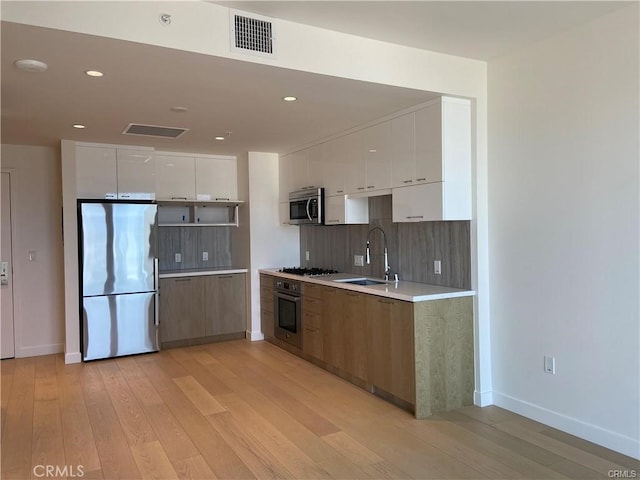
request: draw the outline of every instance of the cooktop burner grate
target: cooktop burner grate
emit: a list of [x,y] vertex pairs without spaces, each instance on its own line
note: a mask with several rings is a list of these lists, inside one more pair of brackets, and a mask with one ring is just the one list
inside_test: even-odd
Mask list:
[[288,268],[283,268],[278,271],[284,273],[306,276],[317,276],[338,273],[338,270],[320,268],[314,267],[292,267]]

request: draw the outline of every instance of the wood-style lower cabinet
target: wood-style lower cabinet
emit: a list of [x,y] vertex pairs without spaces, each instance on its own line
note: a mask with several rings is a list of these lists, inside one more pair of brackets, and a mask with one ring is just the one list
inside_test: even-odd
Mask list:
[[367,374],[369,383],[411,404],[415,404],[415,365],[413,327],[413,303],[366,295],[367,363]]
[[261,311],[260,315],[261,321],[261,329],[265,339],[274,339],[274,280],[271,276],[260,274],[260,307]]
[[236,338],[243,338],[246,327],[246,300],[245,273],[224,275],[211,275],[160,279],[160,339],[162,347],[182,346]]
[[160,292],[159,300],[160,304],[160,338],[162,343],[196,338],[205,336],[205,313],[204,309],[205,287],[205,277],[181,277],[161,279],[159,284]]
[[319,360],[324,360],[323,347],[324,343],[323,338],[323,322],[324,300],[324,292],[328,288],[313,284],[303,283],[303,304],[302,308],[303,316],[302,324],[303,332],[303,352]]
[[246,328],[246,298],[245,277],[244,273],[223,275],[213,275],[205,277],[205,335],[210,336],[244,332]]
[[324,291],[324,306],[322,314],[323,354],[323,360],[329,365],[338,369],[342,370],[344,365],[344,353],[342,327],[341,291],[337,288],[326,287]]
[[367,295],[355,292],[341,291],[339,293],[342,312],[341,333],[342,331],[342,351],[343,349],[342,362],[343,368],[347,373],[368,382],[367,361],[367,329],[365,312]]

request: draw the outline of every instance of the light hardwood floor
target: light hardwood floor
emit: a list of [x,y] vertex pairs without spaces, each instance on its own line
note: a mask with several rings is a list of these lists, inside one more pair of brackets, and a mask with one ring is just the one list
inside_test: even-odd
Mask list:
[[385,478],[446,479],[490,478],[495,479],[609,478],[610,470],[640,471],[639,462],[495,407],[469,407],[421,420],[299,358],[265,342],[250,343],[243,340],[161,351],[160,353],[65,366],[61,355],[1,361],[2,479],[42,478],[46,464],[65,469],[70,478],[127,478],[263,479],[268,478],[306,479],[317,478],[354,479]]

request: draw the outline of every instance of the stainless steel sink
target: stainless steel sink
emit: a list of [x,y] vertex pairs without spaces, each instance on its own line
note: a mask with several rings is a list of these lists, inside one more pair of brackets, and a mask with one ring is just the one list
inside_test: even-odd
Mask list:
[[344,279],[334,280],[335,282],[366,286],[371,285],[379,285],[389,283],[385,281],[366,278],[354,278],[352,279]]

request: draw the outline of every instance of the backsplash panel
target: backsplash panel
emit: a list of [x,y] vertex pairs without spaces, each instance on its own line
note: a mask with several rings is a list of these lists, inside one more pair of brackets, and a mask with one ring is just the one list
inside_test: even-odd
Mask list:
[[[159,255],[159,267],[160,271],[215,267],[224,267],[231,266],[231,227],[166,227],[160,227],[158,235]],[[175,253],[180,253],[182,257],[182,263],[175,262]],[[208,252],[208,261],[202,261],[202,252]]]
[[[381,232],[375,231],[370,234],[371,264],[362,267],[354,266],[354,255],[365,255],[367,233],[376,226],[382,228],[386,234],[388,249],[388,259],[392,275],[397,272],[401,280],[412,281],[467,289],[471,289],[470,230],[470,221],[399,223],[392,223],[392,208],[390,195],[369,198],[370,225],[300,226],[300,239],[301,265],[330,268],[365,276],[383,277],[384,273],[383,258],[384,241]],[[441,260],[442,274],[436,275],[433,271],[433,260]],[[310,260],[305,261],[305,254],[309,250]]]

